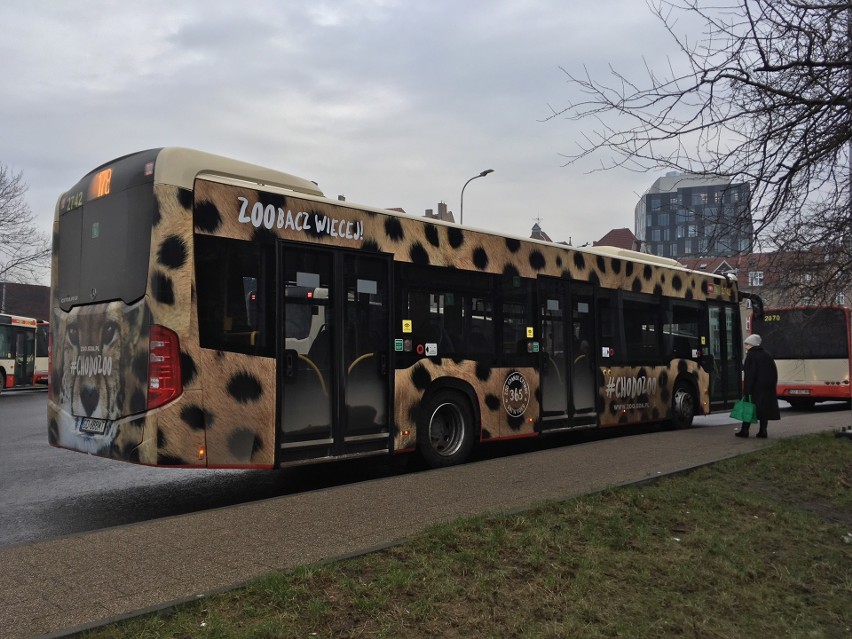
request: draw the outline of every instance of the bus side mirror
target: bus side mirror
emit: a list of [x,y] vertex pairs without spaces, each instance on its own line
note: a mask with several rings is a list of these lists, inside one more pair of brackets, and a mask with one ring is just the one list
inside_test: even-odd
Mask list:
[[764,319],[764,306],[762,298],[758,295],[750,293],[740,293],[740,300],[749,299],[752,312],[756,320],[760,321]]
[[764,318],[764,308],[762,299],[756,295],[751,296],[752,309],[754,316],[758,321],[762,321]]

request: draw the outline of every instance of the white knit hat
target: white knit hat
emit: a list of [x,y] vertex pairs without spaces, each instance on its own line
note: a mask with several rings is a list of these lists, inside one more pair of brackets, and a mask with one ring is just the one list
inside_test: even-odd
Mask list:
[[760,335],[756,334],[752,334],[745,339],[743,343],[753,346],[760,346],[762,341]]

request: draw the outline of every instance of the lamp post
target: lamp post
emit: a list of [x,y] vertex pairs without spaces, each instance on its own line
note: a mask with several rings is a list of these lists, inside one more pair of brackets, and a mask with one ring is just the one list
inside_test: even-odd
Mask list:
[[460,204],[460,224],[463,225],[463,201],[464,191],[466,187],[472,180],[483,177],[493,172],[493,169],[488,169],[483,171],[477,175],[470,178],[465,183],[461,191]]

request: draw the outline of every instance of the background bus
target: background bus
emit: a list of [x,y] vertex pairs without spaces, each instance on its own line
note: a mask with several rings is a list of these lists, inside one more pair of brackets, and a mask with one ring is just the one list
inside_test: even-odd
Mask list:
[[49,322],[42,320],[37,320],[35,343],[35,368],[34,372],[33,383],[37,385],[48,385],[49,379],[49,357],[50,335],[50,327]]
[[[30,387],[35,383],[36,359],[36,346],[37,320],[14,315],[0,314],[0,390],[26,387]],[[45,372],[47,367],[45,362]]]
[[673,260],[606,247],[585,249],[507,236],[324,197],[313,181],[188,149],[165,148],[129,155],[97,168],[59,198],[55,217],[52,280],[52,367],[48,406],[48,436],[52,445],[150,465],[232,468],[270,468],[372,455],[417,452],[433,467],[463,462],[474,444],[571,430],[663,422],[675,427],[689,426],[694,416],[730,406],[740,393],[741,334],[736,279],[686,269]]
[[763,345],[776,361],[779,376],[777,390],[778,398],[786,401],[799,410],[812,408],[816,402],[833,401],[850,401],[850,309],[838,306],[823,307],[802,306],[800,307],[766,308],[762,318],[752,317],[752,332],[761,335]]

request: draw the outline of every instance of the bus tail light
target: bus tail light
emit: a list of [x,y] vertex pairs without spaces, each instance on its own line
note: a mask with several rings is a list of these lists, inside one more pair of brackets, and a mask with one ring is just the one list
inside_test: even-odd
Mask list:
[[149,377],[147,405],[149,409],[161,406],[179,396],[182,392],[179,339],[174,332],[162,326],[152,325],[150,329],[149,340]]

